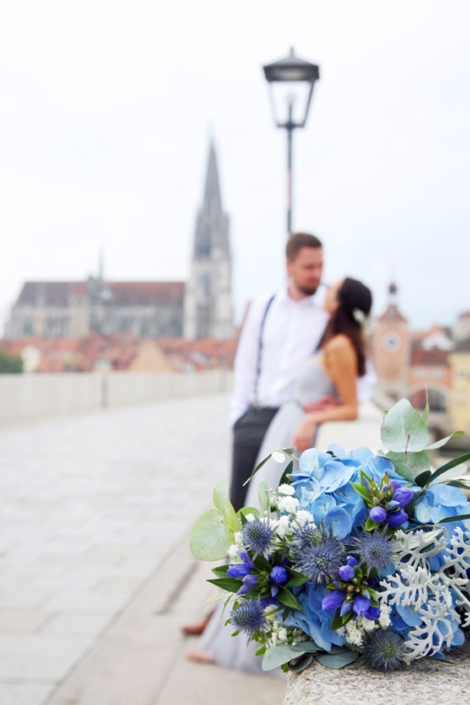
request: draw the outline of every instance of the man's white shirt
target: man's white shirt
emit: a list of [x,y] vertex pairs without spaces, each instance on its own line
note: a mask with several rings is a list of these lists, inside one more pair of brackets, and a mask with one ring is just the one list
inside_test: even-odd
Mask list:
[[[262,407],[278,407],[292,399],[295,381],[302,367],[317,349],[329,318],[323,307],[327,289],[324,285],[320,285],[314,295],[306,297],[299,301],[295,301],[289,296],[287,286],[274,296],[265,320],[262,337],[261,356],[259,354],[260,332],[264,315],[272,294],[264,294],[253,301],[246,316],[236,354],[234,390],[231,401],[231,420],[232,424],[243,415],[250,405]],[[374,381],[374,372],[370,369],[367,375],[358,381],[358,396],[360,402],[369,400]]]

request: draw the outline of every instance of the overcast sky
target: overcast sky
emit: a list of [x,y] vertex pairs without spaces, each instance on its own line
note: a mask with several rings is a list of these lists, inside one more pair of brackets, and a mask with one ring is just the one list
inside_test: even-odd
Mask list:
[[285,132],[274,129],[261,64],[282,58],[293,45],[299,55],[320,65],[321,79],[316,87],[307,129],[295,133],[295,228],[316,233],[325,243],[327,262],[325,277],[328,283],[350,273],[372,286],[380,313],[391,276],[398,281],[402,309],[415,327],[452,322],[460,310],[470,309],[470,173],[470,2],[466,0],[395,0],[387,3],[374,0],[239,0],[235,4],[216,0],[40,0],[4,2],[0,11],[0,315],[4,318],[25,279],[81,279],[97,271],[99,249],[104,248],[106,276],[112,279],[185,279],[188,273],[195,215],[201,200],[209,131],[212,124],[218,150],[224,205],[230,215],[237,316],[249,298],[265,290],[274,290],[283,282],[283,249],[285,241]]

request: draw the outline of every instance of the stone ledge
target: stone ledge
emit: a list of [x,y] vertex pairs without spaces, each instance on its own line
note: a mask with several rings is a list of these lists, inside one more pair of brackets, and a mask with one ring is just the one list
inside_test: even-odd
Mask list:
[[284,705],[350,705],[395,705],[405,699],[415,705],[454,705],[456,703],[470,703],[470,647],[463,647],[452,652],[452,662],[445,662],[427,658],[416,662],[411,666],[389,674],[384,674],[372,671],[366,668],[363,663],[357,662],[340,670],[327,669],[316,662],[299,674],[288,674]]

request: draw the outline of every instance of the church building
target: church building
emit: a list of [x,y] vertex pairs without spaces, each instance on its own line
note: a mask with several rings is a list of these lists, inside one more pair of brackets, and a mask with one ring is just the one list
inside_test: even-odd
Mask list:
[[210,142],[202,208],[197,215],[189,281],[109,281],[105,278],[101,264],[99,274],[84,281],[27,281],[23,286],[6,327],[6,338],[13,339],[38,337],[53,338],[78,338],[94,333],[105,335],[125,333],[141,338],[165,338],[185,337],[191,339],[212,338],[223,340],[233,337],[232,279],[228,216],[223,212],[215,146]]

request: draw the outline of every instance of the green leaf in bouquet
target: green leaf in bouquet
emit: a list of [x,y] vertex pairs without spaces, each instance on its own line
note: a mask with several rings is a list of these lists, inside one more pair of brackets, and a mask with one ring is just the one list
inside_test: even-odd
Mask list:
[[209,579],[206,581],[226,591],[230,592],[237,593],[242,585],[242,581],[234,578],[221,578]]
[[427,486],[432,476],[432,472],[429,470],[427,470],[418,475],[415,479],[415,484],[423,488]]
[[266,645],[262,645],[255,653],[256,656],[261,656],[265,654],[267,648]]
[[288,663],[288,668],[290,672],[298,673],[306,669],[312,663],[314,658],[313,654],[308,653],[304,653],[296,658],[296,659]]
[[262,460],[253,470],[251,474],[248,479],[247,479],[243,485],[244,486],[246,486],[255,475],[271,458],[272,454],[270,454]]
[[450,470],[464,463],[470,459],[470,453],[466,453],[450,461],[436,470],[432,475],[432,482],[436,479],[446,473]]
[[455,432],[445,438],[438,441],[428,446],[427,446],[426,450],[432,450],[437,449],[442,447],[451,439],[455,437],[460,437],[466,434],[465,433],[464,431],[455,431]]
[[427,420],[429,416],[429,412],[430,410],[429,405],[428,390],[426,385],[426,402],[425,407],[421,415],[424,422],[427,422]]
[[258,500],[260,508],[262,512],[268,512],[270,508],[270,502],[267,483],[261,482],[258,486]]
[[382,442],[389,451],[399,452],[419,452],[423,450],[427,447],[429,434],[426,424],[422,417],[412,406],[407,399],[402,399],[389,410],[382,423],[381,430],[381,438]]
[[366,531],[372,531],[378,528],[380,525],[378,524],[368,517],[365,523],[364,527]]
[[397,473],[405,479],[410,482],[414,482],[414,478],[413,474],[407,465],[402,462],[404,455],[403,453],[394,453],[392,450],[385,455],[381,456],[391,461]]
[[299,611],[303,611],[301,606],[293,594],[289,590],[284,587],[281,587],[279,592],[277,598],[282,604],[288,607]]
[[354,489],[366,502],[370,500],[369,494],[368,493],[366,489],[359,483],[351,482],[350,484]]
[[234,538],[233,532],[225,524],[219,511],[215,509],[211,509],[198,518],[192,529],[190,537],[190,549],[193,555],[201,560],[212,561],[220,560],[226,556],[228,549],[233,542]]
[[431,462],[428,454],[426,450],[418,452],[402,453],[397,453],[390,451],[386,456],[387,459],[391,460],[397,472],[410,482],[414,482],[416,477],[426,471],[430,470],[431,466]]
[[259,509],[252,507],[242,507],[237,513],[237,519],[239,519],[242,525],[247,524],[246,515],[252,514],[259,519],[260,513]]
[[227,481],[220,481],[215,487],[213,493],[213,504],[222,516],[226,525],[233,531],[237,531],[239,527],[239,522],[237,518],[236,513],[229,499],[229,486]]
[[470,514],[463,514],[465,515],[460,515],[451,517],[447,517],[439,521],[438,524],[446,523],[450,523],[460,521],[462,521],[470,519]]
[[273,567],[267,558],[260,554],[252,558],[252,560],[255,566],[258,570],[262,570],[266,571],[270,573]]
[[230,567],[230,565],[222,565],[224,566],[220,566],[213,568],[212,567],[212,572],[218,577],[225,577],[227,571]]
[[310,640],[311,641],[304,641],[295,643],[291,645],[292,650],[295,651],[305,653],[311,653],[323,650],[314,642]]
[[334,614],[332,620],[329,630],[331,631],[335,631],[343,626],[343,623],[342,618],[340,613],[340,609],[337,609]]
[[267,649],[264,655],[262,663],[262,671],[268,671],[278,667],[299,656],[299,652],[294,651],[291,646],[283,644],[274,646]]
[[453,480],[447,483],[450,486],[457,487],[466,490],[470,490],[470,478],[467,480],[462,479],[458,480]]
[[279,482],[279,486],[283,484],[291,484],[291,480],[289,476],[290,475],[292,474],[293,470],[293,465],[294,465],[293,461],[290,461],[283,473]]
[[299,572],[289,568],[290,580],[286,583],[286,587],[297,587],[302,585],[309,581],[309,578]]
[[326,667],[334,669],[340,669],[356,661],[359,655],[358,652],[345,649],[342,653],[338,653],[334,654],[325,652],[320,654],[316,654],[314,657],[320,664]]

